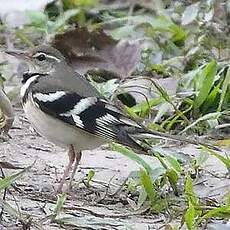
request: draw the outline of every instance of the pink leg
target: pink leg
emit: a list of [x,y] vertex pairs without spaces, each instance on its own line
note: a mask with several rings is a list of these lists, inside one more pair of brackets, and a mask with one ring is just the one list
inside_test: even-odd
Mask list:
[[70,145],[68,153],[69,158],[69,162],[66,168],[65,169],[64,173],[61,180],[57,190],[58,193],[61,193],[63,188],[63,186],[66,180],[66,177],[68,177],[72,166],[75,160],[75,156],[76,158],[75,154],[74,149],[72,145]]
[[72,183],[77,169],[80,161],[81,159],[82,154],[81,151],[79,152],[75,152],[75,158],[76,158],[74,166],[70,179],[68,190],[70,191],[72,187]]

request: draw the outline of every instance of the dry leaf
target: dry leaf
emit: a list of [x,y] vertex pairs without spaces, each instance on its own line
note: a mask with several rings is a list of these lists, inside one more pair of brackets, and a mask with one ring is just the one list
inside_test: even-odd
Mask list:
[[85,28],[77,28],[62,34],[56,35],[52,43],[53,46],[62,52],[62,53],[67,59],[70,64],[74,69],[84,75],[88,71],[96,70],[100,70],[117,73],[122,79],[129,76],[135,69],[140,60],[141,48],[140,42],[136,41],[129,41],[123,40],[117,41],[102,31],[89,31]]

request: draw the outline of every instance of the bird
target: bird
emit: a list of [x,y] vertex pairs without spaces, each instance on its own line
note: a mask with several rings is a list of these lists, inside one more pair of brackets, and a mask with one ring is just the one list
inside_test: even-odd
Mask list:
[[116,142],[132,148],[136,151],[142,153],[148,152],[149,148],[141,145],[138,140],[146,137],[169,139],[179,141],[184,141],[194,144],[198,142],[165,133],[149,130],[141,124],[128,116],[116,105],[104,98],[88,80],[70,67],[61,52],[49,45],[40,45],[24,52],[6,51],[6,53],[14,56],[19,59],[23,59],[28,65],[28,71],[23,74],[22,83],[20,94],[22,101],[22,106],[29,121],[38,133],[50,141],[61,147],[68,149],[68,154],[69,160],[58,187],[57,192],[62,192],[67,177],[70,177],[69,185],[69,189],[71,189],[75,174],[82,156],[82,151],[95,149],[103,144],[110,142]]

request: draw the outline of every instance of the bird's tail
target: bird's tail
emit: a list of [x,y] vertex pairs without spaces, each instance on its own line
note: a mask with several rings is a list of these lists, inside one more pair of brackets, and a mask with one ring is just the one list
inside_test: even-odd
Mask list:
[[136,140],[153,139],[161,139],[175,141],[183,143],[192,144],[198,146],[203,146],[207,148],[209,148],[216,151],[221,151],[220,149],[210,144],[207,144],[195,139],[189,139],[182,136],[174,135],[169,134],[156,131],[153,131],[144,129],[139,132],[137,132],[129,135]]

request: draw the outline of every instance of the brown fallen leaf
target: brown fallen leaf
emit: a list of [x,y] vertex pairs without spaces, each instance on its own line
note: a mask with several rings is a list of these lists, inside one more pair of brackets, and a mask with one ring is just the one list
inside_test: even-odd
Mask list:
[[107,34],[101,30],[93,31],[88,31],[87,28],[77,28],[62,34],[56,35],[51,44],[56,48],[66,57],[68,62],[74,69],[84,75],[88,71],[94,71],[103,70],[104,72],[108,71],[108,75],[111,75],[111,72],[113,72],[121,78],[125,78],[130,75],[135,69],[140,60],[141,56],[141,45],[139,41],[131,41],[123,40],[117,41]]

